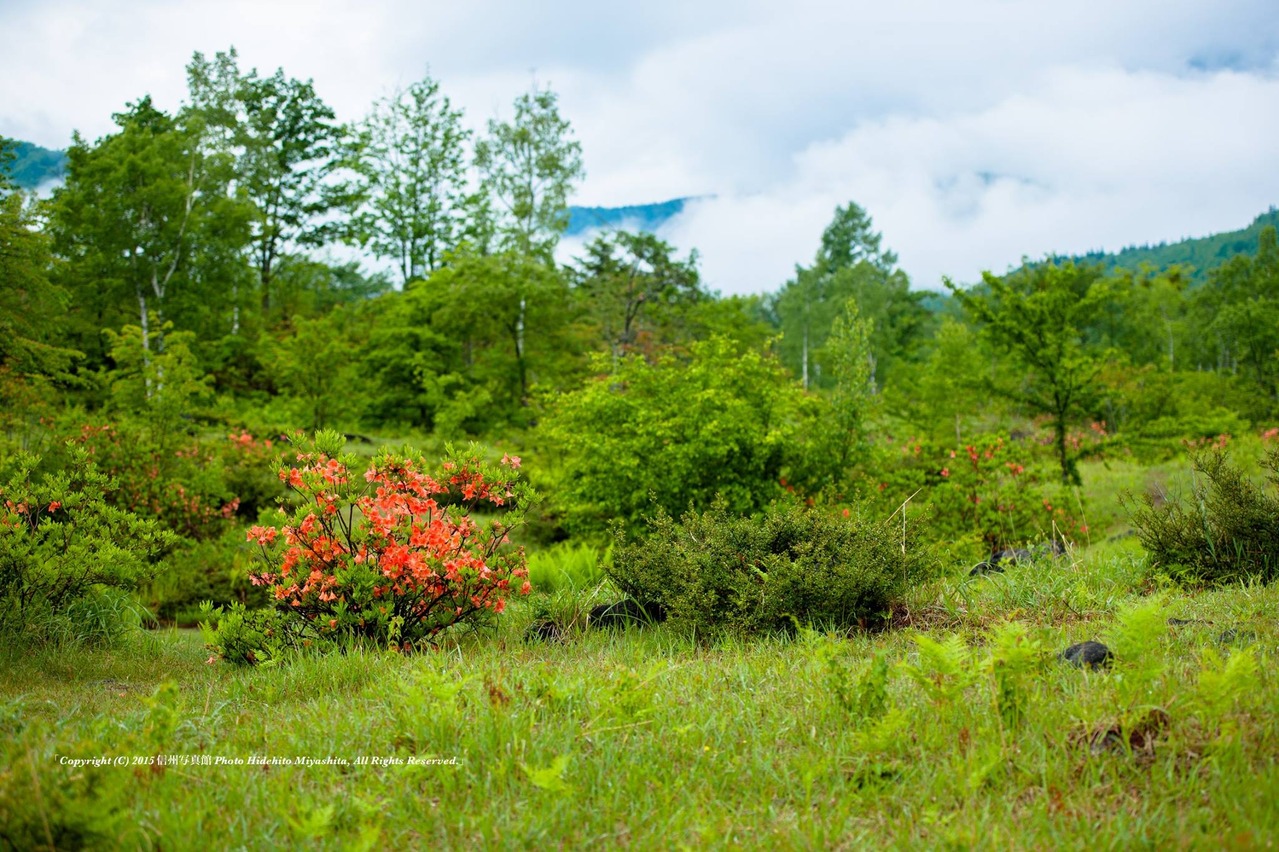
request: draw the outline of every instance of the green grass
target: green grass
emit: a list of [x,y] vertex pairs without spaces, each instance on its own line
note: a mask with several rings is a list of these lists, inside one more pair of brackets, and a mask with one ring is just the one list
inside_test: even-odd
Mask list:
[[587,544],[565,542],[529,553],[528,561],[529,580],[534,590],[548,594],[555,594],[562,591],[581,592],[599,585],[605,579],[604,566],[610,564],[612,558],[611,547],[603,550]]
[[[1197,594],[1159,591],[1144,577],[1140,558],[1120,542],[1103,552],[980,578],[950,577],[915,592],[893,631],[838,637],[805,632],[795,639],[701,641],[660,628],[618,633],[571,629],[563,643],[525,643],[520,637],[537,609],[532,602],[513,607],[495,634],[464,636],[437,651],[409,657],[372,651],[307,657],[267,670],[208,664],[198,635],[183,630],[148,634],[114,650],[8,648],[0,661],[0,830],[19,848],[48,842],[131,848],[181,848],[190,845],[254,849],[586,846],[796,848],[1093,848],[1262,846],[1279,828],[1279,685],[1272,671],[1279,632],[1279,588],[1236,588]],[[1119,658],[1110,672],[1084,672],[1057,663],[1055,653],[1084,638],[1108,642]],[[327,758],[457,758],[445,765],[283,765],[269,758]],[[58,757],[139,757],[144,765],[89,767],[61,764]],[[873,658],[887,663],[883,708],[876,708]],[[246,765],[181,765],[195,755],[246,761]],[[150,765],[156,754],[178,756],[178,763]],[[1225,629],[1236,630],[1234,642],[1217,642]]]

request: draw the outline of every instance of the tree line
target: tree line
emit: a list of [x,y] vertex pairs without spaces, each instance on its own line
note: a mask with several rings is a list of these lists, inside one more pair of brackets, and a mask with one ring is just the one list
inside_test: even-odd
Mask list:
[[[163,357],[176,337],[202,379],[199,398],[293,426],[427,430],[446,435],[495,435],[532,426],[557,397],[633,358],[687,360],[695,342],[723,338],[741,352],[768,352],[805,392],[828,404],[836,465],[853,465],[871,430],[962,438],[1023,421],[1048,428],[1063,481],[1076,481],[1084,448],[1071,435],[1081,428],[1148,441],[1235,430],[1274,416],[1279,404],[1279,255],[1273,227],[1262,231],[1256,256],[1237,255],[1199,282],[1190,268],[1124,270],[1050,258],[940,294],[914,289],[864,209],[852,201],[837,208],[812,257],[771,296],[723,298],[703,285],[697,260],[650,233],[602,232],[568,265],[554,260],[571,194],[584,177],[582,151],[552,89],[535,87],[515,99],[512,117],[473,134],[438,82],[428,76],[375,102],[362,120],[343,125],[308,80],[242,69],[235,49],[190,61],[186,99],[171,113],[142,96],[113,117],[117,129],[96,141],[74,136],[64,185],[38,203],[7,187],[1,205],[0,394],[12,432],[41,408],[72,400],[93,410],[109,404],[112,377],[133,369],[145,397],[164,388]],[[372,272],[343,253],[375,258],[384,271]]]

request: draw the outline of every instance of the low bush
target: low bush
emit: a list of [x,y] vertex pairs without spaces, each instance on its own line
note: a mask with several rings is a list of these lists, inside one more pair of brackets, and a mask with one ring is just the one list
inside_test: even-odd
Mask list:
[[[108,503],[112,482],[96,468],[83,449],[71,447],[65,469],[35,478],[34,472],[41,460],[28,454],[17,455],[0,477],[0,623],[9,630],[46,632],[56,618],[104,587],[129,590],[155,577],[160,559],[177,541],[155,521],[145,520]],[[109,635],[112,629],[100,626],[94,635]],[[94,607],[95,614],[104,612],[103,607]]]
[[217,538],[204,541],[184,542],[164,560],[165,568],[156,579],[142,588],[138,594],[159,620],[187,627],[199,620],[198,610],[200,603],[205,601],[224,606],[234,602],[242,603],[251,608],[262,608],[271,602],[264,587],[253,585],[250,580],[250,572],[256,569],[256,548],[245,540],[244,527],[231,526]]
[[[474,453],[451,453],[433,472],[417,452],[381,452],[362,475],[353,475],[354,456],[341,453],[344,441],[336,432],[322,432],[296,453],[296,466],[282,465],[277,473],[291,493],[293,512],[281,526],[253,526],[247,538],[261,546],[264,568],[251,580],[267,588],[289,636],[305,641],[355,639],[411,647],[458,623],[479,621],[503,611],[510,592],[530,593],[523,549],[509,545],[508,533],[520,523],[532,495],[518,477],[519,458],[505,456],[501,465],[487,464]],[[248,649],[227,647],[231,629],[245,626],[224,621],[212,643],[223,658],[252,660]],[[261,635],[280,635],[273,625],[265,625]]]
[[704,510],[718,497],[740,512],[756,511],[782,494],[779,482],[790,459],[801,452],[799,419],[806,402],[798,386],[771,354],[745,348],[724,337],[691,344],[686,357],[665,354],[652,363],[636,354],[622,359],[612,368],[602,359],[597,365],[600,374],[575,391],[556,397],[539,429],[547,445],[556,448],[563,463],[545,486],[565,528],[574,536],[604,533],[611,522],[621,520],[631,532],[639,531],[653,501],[673,514],[691,505]]
[[1272,489],[1259,486],[1232,461],[1223,445],[1214,445],[1191,452],[1192,484],[1189,496],[1144,495],[1131,521],[1154,566],[1180,581],[1213,585],[1255,579],[1270,583],[1279,577],[1279,447],[1267,451],[1263,464]]
[[755,516],[734,515],[722,500],[709,510],[701,514],[690,512],[677,522],[659,508],[645,535],[630,541],[619,526],[614,562],[606,571],[617,586],[642,604],[663,606],[671,621],[702,631],[726,629],[740,633],[790,628],[795,621],[827,627],[844,627],[877,619],[912,585],[932,573],[933,561],[914,541],[914,534],[893,521],[872,520],[853,514],[845,516],[791,504],[774,504]]

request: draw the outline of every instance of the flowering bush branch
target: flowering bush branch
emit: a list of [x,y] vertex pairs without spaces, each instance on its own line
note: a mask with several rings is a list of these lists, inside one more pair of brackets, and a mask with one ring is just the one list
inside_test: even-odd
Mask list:
[[343,439],[334,433],[319,433],[313,442],[297,451],[294,464],[281,466],[277,474],[297,503],[290,519],[278,526],[254,526],[247,535],[261,547],[265,569],[251,578],[255,584],[268,586],[278,609],[309,632],[325,637],[356,636],[411,647],[462,621],[502,612],[510,592],[530,593],[524,550],[510,545],[509,532],[521,523],[533,493],[518,479],[519,457],[505,456],[497,466],[482,461],[473,449],[460,455],[450,448],[446,460],[432,472],[416,452],[382,452],[362,475],[353,474],[354,458],[340,453]]

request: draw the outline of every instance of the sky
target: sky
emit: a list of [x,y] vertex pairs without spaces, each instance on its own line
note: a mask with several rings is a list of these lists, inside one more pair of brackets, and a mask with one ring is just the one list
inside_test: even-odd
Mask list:
[[146,93],[164,108],[177,108],[185,92],[185,66],[195,51],[209,55],[235,45],[242,67],[309,78],[342,120],[358,120],[373,101],[430,73],[474,128],[510,116],[512,100],[535,84],[552,86],[582,145],[587,175],[572,203],[617,206],[700,196],[659,232],[682,252],[697,248],[705,283],[725,294],[774,291],[812,257],[836,206],[853,201],[864,207],[918,289],[939,289],[943,276],[965,283],[1046,254],[1107,250],[1240,228],[1279,201],[1279,4],[1274,0],[894,0],[788,0],[659,0],[625,4],[583,0],[292,0],[0,0],[0,134],[55,148],[65,148],[74,129],[91,139],[112,131],[111,114]]

